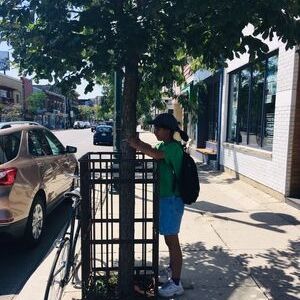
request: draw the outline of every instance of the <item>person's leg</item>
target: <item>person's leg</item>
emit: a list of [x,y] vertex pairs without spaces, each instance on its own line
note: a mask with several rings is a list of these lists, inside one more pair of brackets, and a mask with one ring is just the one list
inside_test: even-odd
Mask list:
[[182,263],[182,254],[180,245],[178,235],[166,235],[164,236],[166,244],[169,250],[170,260],[170,265],[172,272],[172,278],[175,282],[177,284],[180,279],[181,275]]

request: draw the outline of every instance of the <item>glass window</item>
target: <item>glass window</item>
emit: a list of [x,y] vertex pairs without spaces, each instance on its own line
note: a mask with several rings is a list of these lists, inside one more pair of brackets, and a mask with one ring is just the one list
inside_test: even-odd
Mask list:
[[53,134],[50,132],[45,130],[44,133],[47,140],[49,144],[53,155],[60,155],[65,153],[65,149],[64,147],[54,134]]
[[229,104],[228,122],[227,139],[229,142],[233,142],[237,141],[236,137],[237,121],[237,113],[238,103],[239,83],[239,74],[233,74],[230,78],[230,88],[229,95],[230,93]]
[[264,96],[264,89],[265,67],[265,62],[258,62],[253,65],[252,72],[252,82],[251,97],[249,115],[249,145],[256,147],[261,147],[261,127],[262,105],[262,100]]
[[267,63],[267,70],[265,98],[263,110],[264,110],[264,120],[263,143],[263,147],[267,150],[272,150],[273,141],[274,123],[275,106],[276,94],[277,83],[276,82],[277,74],[278,58],[277,54],[268,58]]
[[52,152],[47,140],[44,135],[42,131],[43,130],[31,130],[33,131],[29,131],[28,143],[29,147],[29,153],[34,156],[42,156],[47,155],[45,156],[52,155]]
[[227,142],[234,142],[255,147],[261,147],[267,150],[272,150],[274,125],[274,120],[276,93],[276,84],[277,76],[278,54],[272,54],[264,60],[257,61],[244,68],[230,74],[229,104],[228,111],[228,119]]
[[0,136],[0,164],[6,163],[7,162],[15,158],[16,158],[17,155],[19,151],[21,136],[21,132],[16,132],[9,134]]
[[104,126],[97,126],[96,129],[97,132],[102,133],[111,133],[112,131],[112,127]]
[[238,137],[239,137],[238,141],[242,144],[247,144],[247,137],[248,117],[248,113],[249,93],[251,73],[251,72],[249,68],[242,70],[240,76],[239,98],[238,113]]
[[218,125],[217,127],[218,121],[218,117],[219,89],[219,75],[214,77],[213,76],[212,82],[208,82],[208,115],[209,113],[208,120],[208,140],[211,141],[217,141],[218,129]]

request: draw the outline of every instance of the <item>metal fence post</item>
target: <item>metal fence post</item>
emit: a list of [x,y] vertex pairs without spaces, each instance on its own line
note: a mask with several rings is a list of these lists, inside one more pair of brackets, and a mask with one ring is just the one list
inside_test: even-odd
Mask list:
[[90,272],[91,274],[90,261],[90,234],[89,225],[91,221],[90,195],[89,183],[90,179],[90,175],[88,161],[88,153],[79,160],[80,164],[80,187],[82,199],[81,204],[81,244],[82,266],[82,299],[87,299],[87,294],[89,282]]

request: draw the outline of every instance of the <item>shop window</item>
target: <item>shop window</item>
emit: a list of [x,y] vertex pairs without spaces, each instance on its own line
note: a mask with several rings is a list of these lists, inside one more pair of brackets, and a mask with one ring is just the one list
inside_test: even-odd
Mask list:
[[246,145],[253,147],[259,147],[272,151],[274,124],[274,120],[276,93],[277,67],[278,65],[278,54],[273,53],[263,60],[257,61],[231,73],[230,78],[228,116],[227,142],[231,142]]
[[218,115],[219,95],[219,74],[212,78],[212,82],[208,85],[208,112],[209,116],[208,121],[208,140],[211,141],[215,142],[217,141],[218,131]]

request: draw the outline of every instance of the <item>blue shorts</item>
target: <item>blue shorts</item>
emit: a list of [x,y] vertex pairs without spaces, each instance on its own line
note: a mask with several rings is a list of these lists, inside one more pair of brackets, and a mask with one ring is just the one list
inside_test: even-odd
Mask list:
[[159,222],[159,233],[162,235],[176,235],[179,233],[181,221],[183,215],[184,209],[184,204],[181,198],[179,197],[173,196],[169,196],[171,197],[164,197],[160,198],[159,205],[160,214],[159,217],[160,217]]

